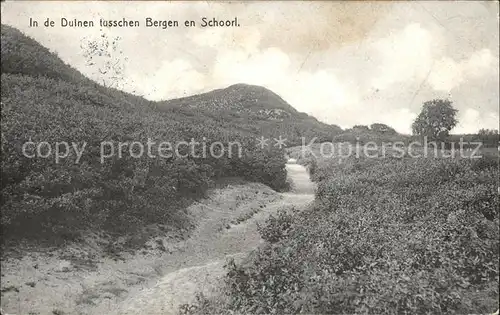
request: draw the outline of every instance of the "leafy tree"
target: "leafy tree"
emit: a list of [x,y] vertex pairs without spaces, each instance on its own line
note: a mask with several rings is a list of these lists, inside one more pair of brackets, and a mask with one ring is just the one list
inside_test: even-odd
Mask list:
[[499,134],[498,130],[490,129],[481,129],[478,131],[478,135],[482,136],[497,135]]
[[458,111],[452,106],[452,102],[449,100],[436,99],[425,102],[421,112],[412,124],[412,128],[413,134],[424,137],[425,136],[432,140],[442,140],[448,136],[449,132],[457,123],[456,115]]
[[481,141],[482,145],[485,147],[495,147],[499,145],[500,143],[499,131],[494,129],[480,129],[477,134],[477,138],[476,141]]

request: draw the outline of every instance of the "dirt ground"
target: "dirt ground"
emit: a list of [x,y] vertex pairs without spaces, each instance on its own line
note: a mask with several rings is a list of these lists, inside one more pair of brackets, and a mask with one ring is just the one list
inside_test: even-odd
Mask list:
[[235,185],[213,191],[207,199],[186,209],[196,223],[196,228],[186,240],[171,233],[148,240],[146,248],[132,253],[118,253],[116,257],[109,255],[110,248],[102,246],[99,235],[86,235],[85,242],[43,252],[25,249],[20,257],[6,259],[1,262],[2,278],[1,286],[2,290],[1,307],[4,314],[177,314],[179,305],[193,301],[196,292],[210,293],[224,273],[224,265],[228,257],[242,258],[261,243],[256,224],[283,207],[304,206],[314,199],[305,169],[298,165],[289,165],[289,175],[299,191],[280,194],[263,185],[254,183]]

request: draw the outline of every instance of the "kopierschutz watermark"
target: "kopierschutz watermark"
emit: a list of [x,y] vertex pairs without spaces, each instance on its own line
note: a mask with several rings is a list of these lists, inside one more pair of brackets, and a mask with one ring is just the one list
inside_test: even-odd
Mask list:
[[402,141],[386,142],[379,143],[372,141],[361,143],[358,137],[356,143],[346,142],[317,142],[318,138],[314,138],[307,142],[305,138],[302,138],[302,144],[300,148],[301,157],[312,156],[316,158],[347,158],[351,157],[378,158],[392,157],[397,158],[407,157],[414,158],[471,158],[473,159],[482,158],[481,152],[482,142],[475,142],[465,141],[461,137],[459,142],[439,143],[435,141],[430,141],[425,136],[422,141],[416,141],[406,142]]

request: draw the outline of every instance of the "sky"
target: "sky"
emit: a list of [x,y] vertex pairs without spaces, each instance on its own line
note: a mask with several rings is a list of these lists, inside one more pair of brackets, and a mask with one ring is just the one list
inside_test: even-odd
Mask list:
[[[499,129],[499,6],[497,1],[450,1],[374,2],[298,1],[215,2],[205,1],[135,2],[58,2],[2,1],[2,23],[14,26],[35,39],[87,76],[99,81],[97,69],[87,66],[81,46],[83,38],[98,38],[103,31],[109,36],[121,36],[119,44],[125,57],[123,89],[153,100],[165,100],[204,92],[238,83],[261,85],[278,94],[296,109],[316,117],[321,121],[347,128],[357,124],[386,123],[402,133],[411,133],[411,124],[420,111],[423,102],[438,98],[450,98],[458,111],[458,124],[452,133],[473,133],[482,128]],[[140,28],[63,28],[58,25],[61,17],[84,20],[115,19],[140,20]],[[147,17],[159,20],[193,20],[198,23],[195,28],[145,28],[144,23]],[[238,20],[241,27],[201,28],[201,17]],[[56,21],[56,28],[29,27],[29,18],[40,21],[50,18]]]

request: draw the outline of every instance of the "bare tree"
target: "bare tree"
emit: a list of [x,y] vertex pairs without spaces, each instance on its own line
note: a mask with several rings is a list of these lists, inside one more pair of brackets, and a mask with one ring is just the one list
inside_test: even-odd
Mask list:
[[83,51],[83,56],[85,57],[87,66],[94,68],[94,75],[99,78],[105,87],[121,88],[124,82],[124,74],[125,64],[129,58],[123,56],[123,52],[120,47],[121,40],[122,38],[118,36],[112,37],[108,36],[101,28],[101,33],[99,37],[95,38],[84,37],[81,42],[81,47]]

